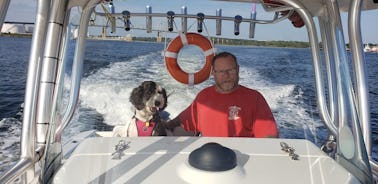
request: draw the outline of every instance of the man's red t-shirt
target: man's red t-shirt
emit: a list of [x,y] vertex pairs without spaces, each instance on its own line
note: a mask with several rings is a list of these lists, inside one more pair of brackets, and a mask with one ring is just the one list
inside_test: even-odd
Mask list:
[[267,103],[262,95],[258,91],[247,88],[240,85],[234,92],[226,94],[221,94],[215,91],[215,86],[208,87],[201,91],[194,100],[192,104],[179,115],[183,127],[188,131],[201,132],[201,136],[232,137],[278,137],[277,125],[276,124],[272,113]]

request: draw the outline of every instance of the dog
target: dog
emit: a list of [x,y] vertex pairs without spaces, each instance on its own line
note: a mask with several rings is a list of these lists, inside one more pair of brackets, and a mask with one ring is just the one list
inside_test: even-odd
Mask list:
[[115,126],[113,130],[113,136],[129,137],[146,136],[166,136],[170,132],[164,126],[160,114],[167,106],[167,94],[165,89],[156,83],[152,81],[143,81],[142,84],[132,90],[129,100],[135,109],[134,114],[127,126]]

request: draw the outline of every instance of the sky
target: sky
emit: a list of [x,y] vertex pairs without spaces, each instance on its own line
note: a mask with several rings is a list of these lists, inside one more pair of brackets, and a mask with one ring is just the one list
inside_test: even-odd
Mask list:
[[[187,6],[188,14],[196,14],[200,11],[206,15],[215,15],[216,9],[222,8],[222,15],[233,17],[236,15],[240,15],[249,19],[252,6],[250,3],[236,3],[236,7],[231,3],[217,1],[195,0],[163,0],[159,1],[155,0],[114,0],[115,8],[115,12],[119,13],[125,10],[132,12],[144,13],[147,5],[152,6],[152,12],[162,12],[173,11],[178,14],[181,13],[181,6]],[[261,24],[256,25],[255,34],[255,40],[270,40],[299,41],[308,41],[307,32],[306,27],[298,28],[293,27],[287,19],[275,25]],[[36,9],[36,0],[11,0],[8,12],[5,21],[30,22],[34,22]],[[361,27],[362,39],[364,43],[378,43],[378,10],[370,10],[362,12],[361,17]],[[233,37],[233,23],[224,21],[222,24],[222,33],[221,37],[230,37],[244,39],[248,39],[249,32],[241,32],[238,37]],[[272,19],[273,13],[266,13],[259,5],[257,8],[257,19]],[[215,26],[214,21],[205,21],[206,29],[203,34],[215,35]],[[128,32],[121,30],[117,30],[115,34],[120,35],[132,34],[134,36],[146,36],[145,31],[137,31],[135,30]],[[143,27],[145,23],[145,18],[132,19],[132,25],[136,27]],[[166,19],[161,19],[157,20],[153,19],[154,24],[153,27],[161,29],[161,27],[166,25]],[[188,20],[188,26],[190,26],[190,31],[196,31],[196,26],[195,21]],[[345,42],[348,43],[347,29],[344,25]],[[347,21],[347,14],[342,13],[341,16],[343,22]],[[242,23],[240,28],[249,27],[249,23]],[[225,29],[231,25],[232,29]]]

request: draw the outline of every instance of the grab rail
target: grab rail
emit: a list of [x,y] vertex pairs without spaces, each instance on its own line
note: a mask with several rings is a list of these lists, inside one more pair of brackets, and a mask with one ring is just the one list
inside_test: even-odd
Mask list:
[[320,50],[319,48],[315,25],[312,18],[311,14],[306,9],[302,7],[303,5],[296,1],[282,0],[284,2],[290,5],[295,8],[295,9],[301,16],[306,25],[311,46],[314,70],[315,75],[316,91],[318,102],[317,100],[320,111],[320,114],[324,121],[327,127],[333,135],[337,135],[337,129],[330,116],[326,103],[323,80],[322,79],[322,75],[320,59]]
[[364,61],[363,49],[361,44],[358,43],[363,43],[361,36],[360,20],[361,12],[362,1],[358,0],[353,0],[350,9],[348,17],[348,30],[350,39],[350,46],[352,57],[355,81],[359,81],[355,83],[356,94],[358,113],[361,121],[360,121],[367,152],[370,157],[371,154],[371,134],[369,110],[368,91],[368,85],[366,75],[366,69]]
[[377,178],[378,174],[378,164],[374,159],[370,157],[369,160],[369,161],[373,175],[374,174]]
[[320,30],[321,30],[322,43],[324,55],[326,68],[326,72],[328,81],[327,80],[328,86],[328,102],[330,117],[333,122],[338,122],[338,116],[336,116],[336,115],[338,111],[337,90],[336,77],[336,68],[334,60],[335,54],[333,51],[334,48],[331,39],[332,41],[332,30],[330,26],[330,20],[326,17],[328,17],[328,12],[326,15],[318,17]]
[[378,176],[378,165],[376,161],[371,157],[371,131],[369,111],[368,88],[368,83],[366,77],[366,69],[365,65],[362,45],[357,43],[362,43],[360,21],[361,12],[361,8],[362,2],[359,0],[353,0],[350,9],[348,17],[349,22],[348,26],[350,45],[352,55],[353,63],[353,67],[356,81],[359,81],[359,83],[356,82],[357,96],[356,96],[358,103],[358,112],[361,119],[360,122],[366,149],[369,159],[369,163],[371,167],[372,173],[376,176]]
[[29,158],[24,158],[22,159],[16,163],[16,165],[6,172],[0,179],[0,183],[5,184],[13,182],[16,179],[23,175],[28,169],[34,165],[34,162]]
[[4,22],[9,6],[10,2],[10,0],[3,0],[1,1],[0,2],[0,31],[2,30],[2,26]]
[[[4,183],[5,184],[13,182],[16,179],[20,177],[26,173],[24,172],[29,172],[27,171],[34,172],[35,167],[34,169],[30,167],[34,166],[37,161],[42,157],[45,146],[39,146],[36,151],[35,149],[36,156],[37,157],[33,159],[29,158],[22,158],[9,170],[1,177],[0,178],[0,183],[2,184]],[[31,177],[31,175],[33,179],[25,178],[25,180],[27,180],[26,184],[31,182],[27,182],[35,179],[34,173],[31,174],[27,175],[27,177]]]
[[75,53],[73,66],[72,67],[72,71],[70,95],[69,103],[65,112],[63,116],[62,122],[57,128],[55,132],[55,137],[56,141],[59,140],[64,129],[68,124],[72,118],[75,111],[78,100],[80,87],[81,77],[83,66],[85,50],[85,43],[88,27],[87,25],[94,7],[89,8],[84,10],[81,17],[79,31],[77,40]]

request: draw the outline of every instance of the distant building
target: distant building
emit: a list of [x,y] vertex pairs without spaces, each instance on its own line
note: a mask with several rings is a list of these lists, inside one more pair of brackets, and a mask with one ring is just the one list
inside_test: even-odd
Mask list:
[[24,24],[18,24],[4,23],[1,30],[1,33],[16,34],[32,34],[34,29],[34,25]]
[[124,38],[124,40],[129,41],[133,41],[133,38],[131,34],[127,34]]
[[365,44],[364,49],[363,48],[364,52],[378,52],[378,46],[375,45],[375,46],[371,44]]
[[162,42],[162,32],[160,31],[157,32],[157,37],[156,41],[159,43]]
[[77,39],[78,37],[78,28],[75,28],[71,30],[72,35],[72,39]]

